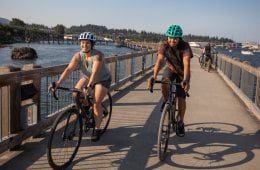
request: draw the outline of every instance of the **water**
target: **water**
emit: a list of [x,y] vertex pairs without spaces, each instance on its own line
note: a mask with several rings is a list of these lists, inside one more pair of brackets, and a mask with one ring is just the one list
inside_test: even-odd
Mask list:
[[217,51],[225,54],[232,57],[232,58],[234,57],[239,58],[241,62],[245,61],[249,61],[253,67],[260,67],[260,52],[256,52],[252,53],[255,55],[245,55],[241,54],[241,50],[244,50],[240,48],[230,49],[220,48],[216,48]]
[[[80,49],[79,45],[75,44],[75,45],[60,44],[62,45],[54,44],[41,44],[33,43],[29,44],[29,47],[33,48],[37,51],[38,58],[33,60],[15,60],[11,59],[11,52],[13,48],[18,47],[28,47],[28,44],[24,43],[19,43],[15,44],[12,44],[9,46],[2,48],[0,48],[0,66],[12,65],[13,66],[17,67],[21,67],[25,64],[37,64],[42,66],[43,67],[51,66],[68,63],[71,59],[75,52],[79,51]],[[134,52],[134,50],[128,48],[122,47],[117,47],[112,44],[108,45],[96,45],[95,48],[102,51],[104,53],[105,57],[108,57],[116,54],[117,55],[122,55],[130,52]]]

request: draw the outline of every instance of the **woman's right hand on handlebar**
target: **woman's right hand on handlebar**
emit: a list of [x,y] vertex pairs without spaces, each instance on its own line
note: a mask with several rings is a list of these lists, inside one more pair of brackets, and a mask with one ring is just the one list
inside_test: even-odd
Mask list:
[[58,87],[56,82],[52,82],[49,86],[48,88],[48,92],[55,92],[57,90],[57,86]]
[[148,80],[147,89],[151,91],[149,92],[153,92],[153,87],[155,80],[153,77]]

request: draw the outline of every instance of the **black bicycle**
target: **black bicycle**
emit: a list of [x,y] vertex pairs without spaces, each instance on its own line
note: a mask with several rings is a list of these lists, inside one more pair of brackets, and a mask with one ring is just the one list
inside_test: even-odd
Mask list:
[[[212,63],[212,58],[211,57],[204,54],[203,54],[199,57],[199,61],[201,68],[205,70],[206,71],[210,72],[211,67]],[[213,52],[212,54],[214,54]]]
[[204,69],[204,57],[205,57],[203,53],[199,58],[199,63],[202,69],[203,67]]
[[212,60],[210,56],[204,56],[206,57],[204,63],[204,69],[209,72],[210,72],[211,67],[212,63]]
[[[164,106],[160,120],[159,129],[158,128],[157,148],[158,157],[162,162],[165,158],[167,153],[169,137],[170,137],[171,129],[175,132],[177,133],[178,119],[178,114],[175,113],[178,111],[176,105],[177,100],[176,91],[176,86],[180,86],[182,84],[175,81],[153,81],[152,79],[151,84],[150,92],[153,92],[153,87],[154,83],[169,84],[169,89],[168,98]],[[185,94],[189,97],[188,93]]]
[[[93,96],[87,95],[86,90],[72,89],[63,87],[59,87],[56,89],[68,91],[72,93],[76,93],[75,104],[64,111],[56,118],[52,126],[47,146],[47,153],[48,161],[51,167],[55,169],[63,169],[69,166],[75,157],[81,143],[82,137],[82,132],[85,131],[86,133],[91,129],[93,129],[92,134],[95,127],[95,122],[93,112]],[[102,103],[103,113],[103,117],[101,125],[102,132],[103,134],[106,130],[110,121],[112,113],[112,99],[110,93],[108,92]],[[55,92],[53,92],[53,96],[57,101],[58,99]],[[88,105],[84,105],[81,103],[88,103]],[[55,87],[55,84],[52,85]]]

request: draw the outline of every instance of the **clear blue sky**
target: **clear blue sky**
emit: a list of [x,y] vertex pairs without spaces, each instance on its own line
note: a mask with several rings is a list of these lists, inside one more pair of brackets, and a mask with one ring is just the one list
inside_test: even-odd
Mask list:
[[256,42],[260,43],[260,0],[0,0],[0,17],[9,19],[18,18],[29,24],[42,24],[51,27],[61,24],[67,27],[74,25],[78,26],[81,25],[92,24],[106,26],[109,30],[110,28],[127,29],[133,29],[137,31],[143,30],[147,32],[164,33],[171,24],[177,24],[181,25],[185,34],[223,37],[232,39],[239,42]]

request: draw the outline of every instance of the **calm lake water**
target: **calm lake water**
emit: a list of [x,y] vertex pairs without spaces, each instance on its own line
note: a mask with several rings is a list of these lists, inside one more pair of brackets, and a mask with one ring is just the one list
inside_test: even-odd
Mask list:
[[249,61],[253,67],[260,67],[260,52],[253,52],[253,55],[245,55],[241,54],[241,50],[244,50],[240,48],[230,49],[220,48],[216,48],[217,51],[223,53],[232,57],[240,58],[240,61]]
[[[2,48],[0,48],[0,66],[10,65],[18,67],[22,67],[25,64],[37,64],[42,66],[43,67],[51,66],[56,65],[68,63],[71,59],[75,52],[79,51],[80,49],[79,45],[56,44],[44,44],[32,43],[28,45],[29,44],[23,43],[18,43],[16,44],[12,44],[6,47]],[[39,58],[32,60],[15,60],[11,59],[11,52],[13,48],[18,47],[28,47],[28,46],[35,49]],[[108,57],[112,55],[120,55],[125,54],[130,52],[134,52],[134,50],[128,48],[122,47],[117,47],[112,44],[108,45],[96,45],[95,48],[102,51],[104,53],[105,57]]]
[[[11,59],[11,52],[13,48],[18,47],[26,47],[29,45],[25,43],[18,43],[16,44],[12,44],[9,46],[0,49],[0,66],[10,65],[18,67],[22,67],[25,64],[38,64],[44,67],[62,64],[68,63],[71,59],[74,53],[80,50],[79,45],[55,44],[44,44],[32,43],[28,46],[35,49],[38,55],[38,58],[34,60],[15,60]],[[220,48],[216,48],[217,51],[225,54],[231,57],[235,57],[240,58],[241,61],[249,61],[253,67],[260,67],[260,53],[255,51],[253,55],[245,55],[241,54],[241,50],[240,48],[229,50],[231,49]],[[131,52],[136,52],[133,50],[128,48],[122,47],[117,47],[112,44],[107,45],[96,45],[95,48],[102,51],[106,57],[113,55],[122,55]]]

